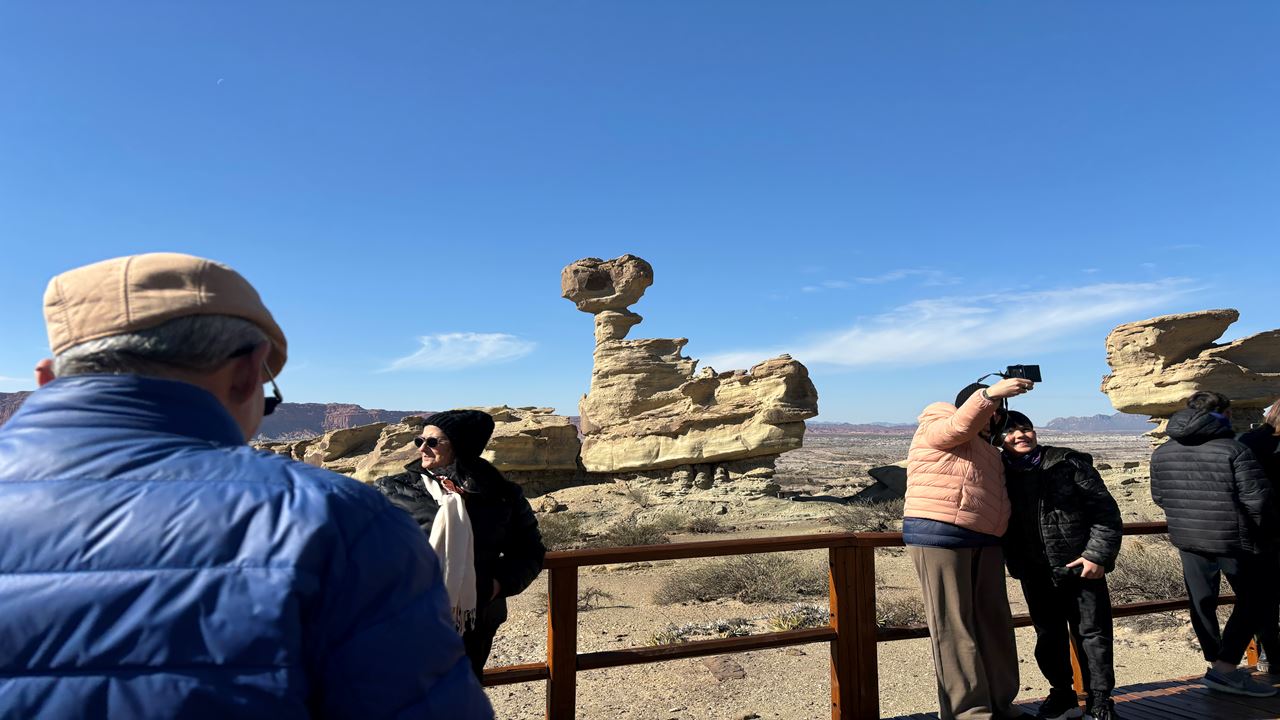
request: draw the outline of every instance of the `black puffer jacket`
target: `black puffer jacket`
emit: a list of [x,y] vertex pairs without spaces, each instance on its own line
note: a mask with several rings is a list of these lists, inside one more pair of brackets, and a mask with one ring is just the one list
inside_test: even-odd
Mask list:
[[1052,569],[1055,579],[1071,573],[1063,567],[1081,556],[1101,565],[1108,571],[1112,570],[1121,545],[1122,521],[1118,505],[1107,489],[1088,454],[1061,447],[1041,446],[1042,457],[1039,467],[1032,469],[1018,469],[1016,465],[1006,465],[1006,480],[1011,503],[1011,521],[1003,541],[1009,574],[1020,579],[1038,568]]
[[1179,549],[1213,555],[1254,554],[1268,550],[1277,527],[1271,487],[1263,470],[1247,447],[1235,439],[1229,426],[1206,411],[1186,409],[1176,413],[1170,418],[1167,429],[1170,440],[1153,452],[1151,464],[1151,488],[1153,500],[1164,510],[1169,525],[1171,542]]
[[[499,471],[483,459],[468,461],[473,473],[464,487],[464,501],[473,529],[477,592],[477,628],[497,628],[507,617],[505,598],[519,594],[531,584],[541,570],[545,553],[534,514],[520,486],[505,479]],[[420,460],[405,466],[406,472],[377,479],[373,484],[394,504],[407,511],[428,536],[439,507],[425,487]],[[495,578],[501,586],[501,595],[490,603]]]
[[1280,483],[1280,438],[1276,434],[1275,428],[1269,424],[1263,424],[1239,436],[1239,441],[1250,448],[1255,458],[1262,467],[1273,487]]

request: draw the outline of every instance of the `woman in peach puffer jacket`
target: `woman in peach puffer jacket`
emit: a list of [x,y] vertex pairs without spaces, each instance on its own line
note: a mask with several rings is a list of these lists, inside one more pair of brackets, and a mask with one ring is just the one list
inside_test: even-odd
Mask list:
[[1003,400],[1028,392],[1034,385],[1025,379],[1004,379],[990,387],[975,383],[960,391],[955,405],[939,402],[925,408],[909,449],[903,535],[921,584],[933,652],[941,720],[1006,720],[1024,715],[1013,703],[1019,688],[1018,662],[1005,585],[1004,566],[1000,540],[1007,527],[1010,509],[999,445],[990,442],[1003,426]]

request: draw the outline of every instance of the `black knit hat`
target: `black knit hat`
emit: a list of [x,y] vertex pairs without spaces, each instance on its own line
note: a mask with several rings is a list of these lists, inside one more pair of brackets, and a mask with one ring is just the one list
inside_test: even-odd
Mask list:
[[1034,425],[1028,416],[1018,411],[1010,410],[1007,415],[1007,419],[1005,423],[1006,429],[1023,428],[1030,429],[1034,429]]
[[487,413],[477,410],[451,410],[434,414],[426,418],[426,425],[433,425],[445,433],[453,447],[455,455],[459,457],[470,458],[478,457],[484,449],[492,434],[495,426],[493,418]]
[[960,407],[975,393],[990,386],[984,384],[975,382],[967,386],[958,393],[955,402],[955,407]]

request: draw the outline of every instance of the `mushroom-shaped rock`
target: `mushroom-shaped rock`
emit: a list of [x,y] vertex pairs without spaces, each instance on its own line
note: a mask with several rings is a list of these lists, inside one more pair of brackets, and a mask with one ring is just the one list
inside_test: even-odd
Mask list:
[[597,258],[585,258],[572,263],[564,268],[561,275],[562,297],[574,302],[579,310],[591,313],[600,313],[604,311],[624,311],[641,298],[654,279],[652,266],[641,258],[628,254],[608,261]]

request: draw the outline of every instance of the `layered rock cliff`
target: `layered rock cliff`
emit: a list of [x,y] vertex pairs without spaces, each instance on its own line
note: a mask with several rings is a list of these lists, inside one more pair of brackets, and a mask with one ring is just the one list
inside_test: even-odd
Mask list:
[[[562,295],[583,311],[594,314],[596,343],[590,389],[580,402],[583,466],[592,473],[646,472],[691,466],[753,461],[747,470],[759,476],[778,454],[802,446],[805,419],[817,415],[817,393],[803,364],[785,355],[759,363],[747,371],[718,372],[709,367],[697,372],[697,361],[681,354],[687,339],[627,339],[627,334],[643,318],[629,309],[653,282],[653,269],[646,261],[631,254],[611,260],[588,258],[573,263],[562,270]],[[691,485],[698,485],[698,471],[693,469]],[[717,469],[707,471],[713,479]]]
[[1280,398],[1280,330],[1271,330],[1226,343],[1216,343],[1240,315],[1235,309],[1217,309],[1162,316],[1118,326],[1106,338],[1107,361],[1113,372],[1103,378],[1101,389],[1120,412],[1150,415],[1159,426],[1152,436],[1162,436],[1165,422],[1195,391],[1208,390],[1222,393],[1232,400],[1233,424],[1240,430],[1261,419],[1262,410]]

